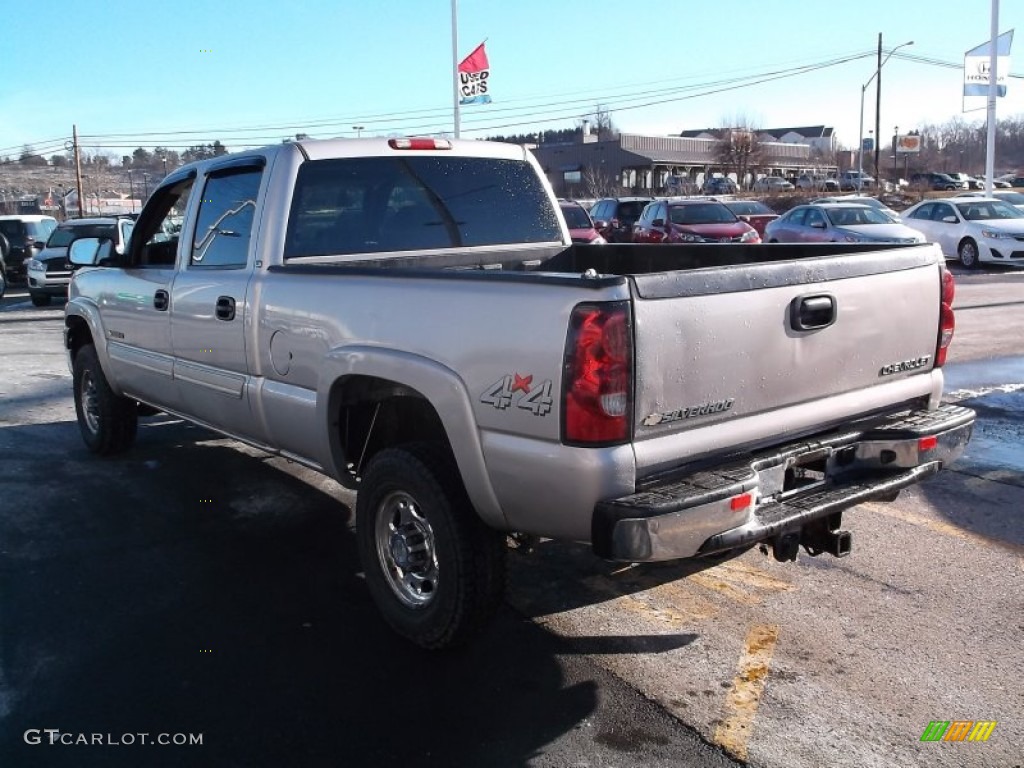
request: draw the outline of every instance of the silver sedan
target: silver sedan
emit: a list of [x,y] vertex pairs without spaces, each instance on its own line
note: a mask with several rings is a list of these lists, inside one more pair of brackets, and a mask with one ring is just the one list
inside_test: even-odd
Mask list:
[[797,206],[766,226],[765,242],[867,242],[918,243],[926,241],[921,233],[902,224],[893,222],[881,212],[865,205],[837,204],[814,204]]

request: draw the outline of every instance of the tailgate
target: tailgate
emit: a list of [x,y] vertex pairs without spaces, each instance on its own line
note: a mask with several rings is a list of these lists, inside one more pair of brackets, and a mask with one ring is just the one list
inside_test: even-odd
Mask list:
[[[838,255],[633,276],[636,361],[635,440],[640,441],[722,422],[733,422],[775,410],[865,389],[932,370],[936,346],[940,301],[940,255],[933,244],[865,252],[843,251]],[[785,431],[784,423],[773,427],[776,436]]]

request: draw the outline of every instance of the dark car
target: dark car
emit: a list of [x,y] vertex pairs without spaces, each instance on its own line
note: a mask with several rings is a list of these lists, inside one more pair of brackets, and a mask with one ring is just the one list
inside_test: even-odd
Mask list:
[[650,202],[633,229],[633,242],[640,243],[760,243],[760,238],[757,231],[749,224],[741,220],[720,201],[692,199],[675,201],[663,200]]
[[731,178],[723,176],[715,176],[707,179],[704,183],[702,190],[703,194],[710,195],[725,195],[736,194],[740,191],[737,183]]
[[741,220],[749,223],[763,239],[766,225],[771,221],[778,218],[778,214],[762,202],[754,200],[730,200],[722,202]]
[[633,226],[640,216],[647,204],[652,201],[653,197],[620,197],[599,199],[590,210],[590,215],[598,232],[602,235],[607,242],[631,242]]
[[559,204],[561,212],[566,221],[572,242],[587,244],[602,244],[606,242],[604,238],[597,230],[592,219],[584,207],[575,201],[560,200]]
[[57,225],[57,220],[50,216],[40,215],[0,215],[0,252],[8,278],[13,277],[24,277],[26,269],[26,262],[33,257],[43,248],[46,241]]
[[90,237],[111,239],[115,253],[123,253],[134,225],[134,218],[124,215],[118,216],[71,219],[59,225],[51,234],[41,252],[27,263],[27,280],[31,301],[36,306],[47,306],[53,297],[65,298],[74,268],[68,260],[68,248],[75,239]]
[[930,172],[914,173],[909,180],[910,186],[924,189],[950,191],[960,189],[961,185],[955,180],[944,173]]

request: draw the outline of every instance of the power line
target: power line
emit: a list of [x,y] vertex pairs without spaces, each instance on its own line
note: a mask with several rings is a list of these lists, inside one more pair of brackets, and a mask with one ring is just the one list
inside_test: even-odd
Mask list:
[[[639,84],[622,84],[581,96],[579,91],[569,92],[575,98],[552,101],[558,94],[509,100],[505,105],[489,108],[486,113],[469,117],[464,124],[466,131],[479,133],[578,119],[581,107],[597,104],[612,112],[621,112],[694,99],[809,73],[875,55],[875,50],[863,50],[816,62],[751,74],[676,85],[692,78],[677,78],[644,82],[642,91]],[[308,133],[344,126],[342,134],[356,117],[315,118],[303,123],[285,123],[247,127],[79,135],[80,143],[94,149],[129,149],[139,147],[144,138],[168,149],[186,149],[205,138],[213,138],[249,146],[276,142],[282,138],[279,132]],[[362,125],[375,124],[381,133],[444,132],[449,129],[450,108],[446,106],[362,115],[357,119]],[[962,64],[906,52],[894,52],[894,57],[925,65],[948,68],[960,68]],[[28,144],[39,155],[65,149],[66,137],[58,137]],[[26,144],[0,148],[0,153],[21,149]],[[1024,75],[1010,73],[1009,77],[1020,78]],[[494,120],[500,115],[506,118],[501,121]]]

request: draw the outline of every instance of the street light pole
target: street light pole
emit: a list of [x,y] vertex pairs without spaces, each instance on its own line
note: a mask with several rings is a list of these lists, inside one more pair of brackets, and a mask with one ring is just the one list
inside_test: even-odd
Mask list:
[[135,210],[134,197],[133,174],[131,169],[127,173],[129,178],[130,190],[130,195],[132,211],[134,213]]
[[357,138],[361,137],[361,131],[365,129],[365,127],[361,125],[356,125],[352,126],[352,128],[357,134]]
[[893,145],[893,179],[896,186],[898,189],[898,156],[897,152],[899,131],[898,126],[894,126]]
[[[875,71],[862,88],[860,107],[860,120],[858,154],[858,193],[862,184],[861,179],[863,172],[864,115],[864,104],[866,89],[876,77],[880,78],[881,68],[896,51],[907,46],[913,45],[915,41],[908,41],[892,49],[883,61],[881,58]],[[878,174],[878,139],[879,133],[878,124],[878,109],[876,105],[876,122],[874,147],[875,155],[875,173]],[[880,104],[880,97],[878,103]]]

